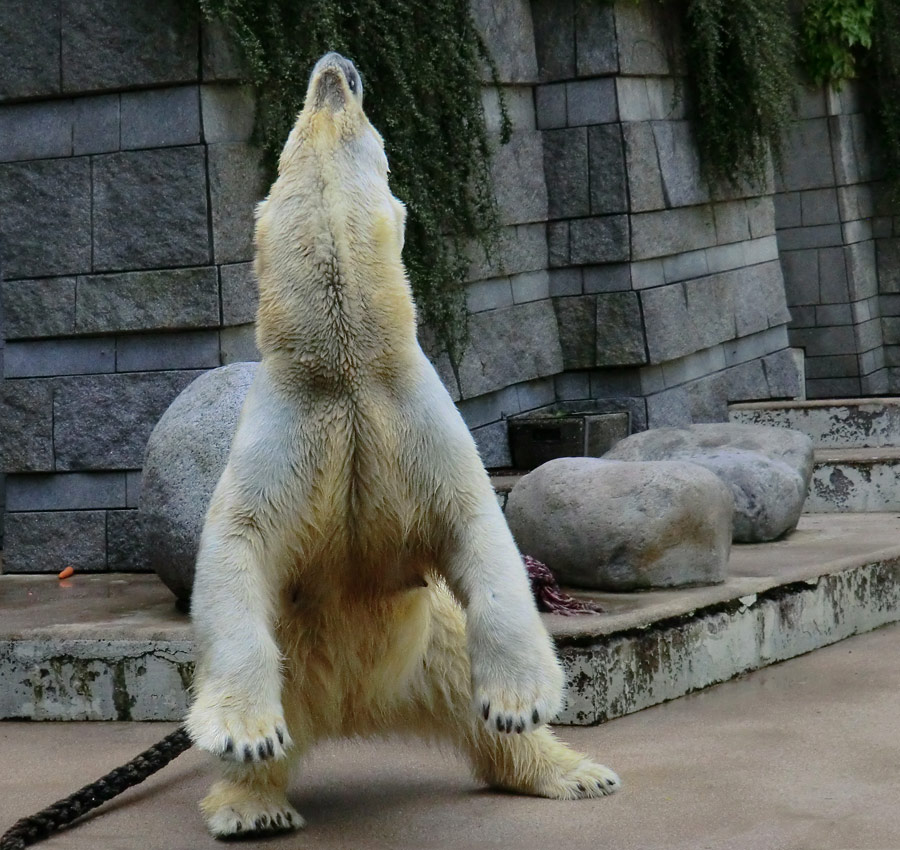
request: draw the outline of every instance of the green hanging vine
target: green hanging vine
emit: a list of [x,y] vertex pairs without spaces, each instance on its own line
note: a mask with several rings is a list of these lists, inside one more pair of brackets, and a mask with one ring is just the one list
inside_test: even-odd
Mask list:
[[900,0],[877,0],[873,29],[873,80],[877,103],[876,120],[884,171],[890,199],[896,208],[900,208]]
[[695,130],[703,162],[713,179],[730,183],[759,182],[764,178],[770,151],[778,158],[781,135],[792,115],[791,76],[794,60],[793,28],[785,0],[682,0],[686,56],[697,103]]
[[[352,58],[365,81],[367,113],[384,136],[392,173],[392,189],[408,206],[405,260],[420,312],[455,362],[466,341],[466,315],[463,284],[468,263],[467,247],[474,241],[490,252],[497,234],[497,216],[489,172],[490,144],[482,104],[481,64],[486,61],[497,83],[496,70],[474,25],[467,0],[352,0],[198,0],[206,17],[222,21],[242,52],[258,97],[256,139],[273,164],[302,105],[310,70],[319,56],[332,49]],[[507,141],[511,126],[501,97],[502,141]]]

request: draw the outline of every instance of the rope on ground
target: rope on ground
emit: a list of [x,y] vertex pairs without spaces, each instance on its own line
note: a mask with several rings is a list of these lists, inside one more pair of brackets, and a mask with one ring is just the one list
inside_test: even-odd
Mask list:
[[99,779],[33,815],[20,819],[0,838],[0,850],[22,850],[72,823],[95,808],[119,795],[129,788],[142,782],[191,747],[192,743],[183,725],[124,765],[116,768]]

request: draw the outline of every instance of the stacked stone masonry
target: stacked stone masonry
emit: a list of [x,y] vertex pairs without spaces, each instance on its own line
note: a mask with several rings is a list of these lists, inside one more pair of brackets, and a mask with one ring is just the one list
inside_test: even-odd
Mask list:
[[797,93],[798,113],[786,136],[783,167],[777,177],[776,210],[777,240],[792,319],[789,334],[792,344],[805,350],[806,387],[809,398],[849,397],[897,392],[900,301],[897,297],[900,260],[897,220],[879,207],[880,186],[873,171],[874,160],[868,143],[863,91],[858,84],[846,84],[839,92],[799,87]]
[[[822,222],[828,199],[803,193],[823,189],[772,175],[763,185],[725,193],[706,184],[692,136],[690,99],[669,28],[655,4],[583,3],[572,0],[473,0],[473,11],[497,64],[514,131],[510,144],[497,147],[493,170],[501,222],[500,247],[490,260],[474,249],[466,286],[471,344],[457,370],[423,338],[490,467],[510,464],[506,419],[523,412],[552,409],[629,412],[632,429],[726,419],[727,402],[796,397],[802,390],[790,345],[825,362],[829,341],[795,336],[808,306],[819,324],[849,307],[850,322],[830,321],[853,339],[853,356],[887,381],[900,365],[900,329],[888,316],[900,314],[897,219],[872,219],[864,197],[863,143],[853,109],[821,119],[830,134],[843,133],[841,168],[856,176],[841,183],[859,194],[838,193],[842,224]],[[218,27],[202,22],[193,3],[116,0],[49,0],[38,8],[24,0],[0,5],[0,247],[4,357],[0,452],[6,478],[5,571],[142,569],[135,524],[144,444],[154,423],[177,393],[203,369],[257,357],[253,338],[252,211],[266,183],[252,138],[253,92],[240,84],[240,61]],[[799,303],[793,271],[807,243],[830,225],[850,261],[877,263],[882,282],[871,296]],[[483,98],[490,131],[499,138],[498,92],[486,85]],[[788,189],[799,197],[800,223],[785,224]]]

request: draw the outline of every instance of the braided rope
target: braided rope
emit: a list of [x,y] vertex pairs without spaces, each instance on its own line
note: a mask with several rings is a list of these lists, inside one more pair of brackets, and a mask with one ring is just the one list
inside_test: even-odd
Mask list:
[[140,783],[164,767],[171,761],[191,747],[192,743],[184,727],[180,727],[126,764],[115,769],[65,798],[56,802],[35,814],[18,820],[0,839],[0,850],[21,850],[49,836],[109,800],[119,795],[129,788]]

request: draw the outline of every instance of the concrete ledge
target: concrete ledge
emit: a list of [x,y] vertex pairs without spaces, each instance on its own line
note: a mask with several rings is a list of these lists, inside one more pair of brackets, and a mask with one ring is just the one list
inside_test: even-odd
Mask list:
[[[580,594],[601,601],[608,614],[568,618],[545,614],[567,672],[568,698],[558,722],[581,725],[597,723],[662,702],[900,619],[900,518],[892,514],[804,516],[797,530],[781,542],[733,547],[729,580],[718,586],[636,594]],[[175,610],[173,597],[153,575],[79,574],[63,583],[50,576],[1,576],[0,590],[0,718],[124,720],[180,720],[184,715],[193,667],[193,642],[187,617]]]
[[815,466],[804,510],[809,513],[861,512],[883,512],[900,510],[900,476],[900,448],[889,447],[867,449],[821,450],[816,451]]
[[853,398],[809,401],[760,402],[729,405],[729,419],[734,422],[793,428],[810,435],[815,448],[840,449],[892,446],[900,439],[900,398]]

